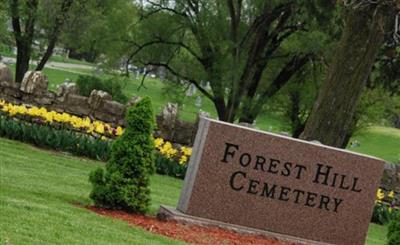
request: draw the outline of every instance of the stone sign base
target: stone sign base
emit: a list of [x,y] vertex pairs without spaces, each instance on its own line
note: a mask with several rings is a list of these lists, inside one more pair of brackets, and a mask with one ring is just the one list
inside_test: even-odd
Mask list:
[[197,217],[185,214],[172,207],[161,205],[157,217],[158,219],[168,221],[172,220],[181,223],[195,225],[210,227],[216,227],[221,228],[226,230],[230,230],[238,233],[252,235],[260,235],[270,239],[274,239],[282,242],[286,242],[290,243],[308,245],[329,245],[329,243],[325,243],[307,240],[287,235],[266,231],[247,227],[231,224],[226,223],[208,219]]

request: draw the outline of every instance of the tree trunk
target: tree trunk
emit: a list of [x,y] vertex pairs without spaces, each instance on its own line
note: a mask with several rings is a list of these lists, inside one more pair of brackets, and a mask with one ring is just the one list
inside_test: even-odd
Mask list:
[[301,120],[300,115],[300,92],[297,90],[293,91],[292,90],[289,94],[290,104],[291,102],[290,113],[290,118],[292,127],[291,132],[292,130],[292,137],[297,138],[299,138],[300,134],[303,132],[305,125]]
[[43,70],[44,67],[47,62],[51,56],[53,52],[57,39],[57,37],[53,37],[50,41],[46,50],[44,54],[36,68],[36,71],[40,71]]
[[307,140],[317,140],[324,144],[336,147],[343,147],[345,141],[350,131],[356,107],[360,96],[378,53],[379,49],[383,43],[385,30],[389,23],[394,19],[390,12],[392,12],[389,6],[377,5],[372,5],[358,10],[350,9],[346,14],[346,25],[328,73],[327,79],[320,90],[317,101],[316,101],[301,138]]
[[286,63],[277,76],[265,91],[257,98],[252,98],[246,97],[251,101],[244,104],[239,122],[242,122],[252,124],[257,117],[261,112],[264,105],[270,97],[274,95],[284,86],[288,83],[293,76],[297,72],[303,68],[310,60],[313,54],[299,54],[292,57],[290,61]]
[[17,45],[17,56],[15,80],[17,83],[21,83],[25,74],[29,69],[29,65],[31,53],[30,48],[23,45]]
[[48,45],[46,50],[44,54],[36,68],[36,71],[41,71],[51,56],[55,47],[56,44],[62,27],[65,21],[67,20],[68,16],[68,12],[73,2],[73,0],[64,0],[61,5],[61,7],[60,14],[56,17],[52,31],[50,36],[49,37]]
[[30,0],[26,2],[27,6],[27,11],[26,9],[27,16],[24,28],[21,27],[21,23],[19,3],[17,0],[14,0],[9,2],[10,11],[11,15],[11,21],[17,49],[16,69],[15,80],[17,83],[21,83],[25,74],[29,69],[29,63],[31,55],[32,49],[31,45],[32,45],[34,34],[34,27],[35,25],[38,2],[37,0]]

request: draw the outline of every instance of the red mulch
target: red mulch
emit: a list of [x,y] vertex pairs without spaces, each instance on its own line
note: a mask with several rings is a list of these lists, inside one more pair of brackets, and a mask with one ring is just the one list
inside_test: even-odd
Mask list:
[[220,228],[212,227],[206,227],[194,225],[181,224],[174,221],[161,221],[153,217],[127,213],[122,211],[116,211],[99,208],[91,206],[87,208],[101,215],[107,216],[126,221],[130,224],[135,226],[139,226],[151,232],[170,237],[174,239],[181,240],[193,244],[206,245],[213,244],[236,245],[248,244],[267,245],[293,245],[296,243],[284,243],[272,238],[269,238],[259,235],[240,234],[232,231],[224,230]]

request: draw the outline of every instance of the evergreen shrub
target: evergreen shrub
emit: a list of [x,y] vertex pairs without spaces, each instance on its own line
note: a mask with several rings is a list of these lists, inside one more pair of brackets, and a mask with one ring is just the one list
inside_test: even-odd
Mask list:
[[125,120],[127,125],[125,133],[114,141],[111,152],[111,157],[106,166],[106,169],[99,168],[90,174],[89,179],[93,186],[90,196],[97,206],[112,209],[121,209],[129,212],[144,213],[147,211],[150,204],[150,191],[149,187],[150,175],[154,173],[155,169],[154,162],[154,143],[152,135],[154,124],[154,119],[151,101],[149,98],[144,98],[134,106],[128,109]]

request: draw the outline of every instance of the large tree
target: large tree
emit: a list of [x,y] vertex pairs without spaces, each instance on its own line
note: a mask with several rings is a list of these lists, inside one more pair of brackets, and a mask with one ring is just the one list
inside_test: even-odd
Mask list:
[[45,50],[35,70],[42,70],[47,62],[51,56],[59,38],[64,25],[69,19],[70,11],[74,0],[54,0],[52,1],[43,1],[40,11],[42,19],[42,25],[40,26],[45,26],[44,31],[44,38],[46,45]]
[[356,108],[361,94],[376,59],[378,52],[382,45],[386,34],[393,34],[395,19],[396,13],[399,11],[400,1],[396,0],[380,0],[376,1],[362,0],[344,1],[347,8],[345,15],[345,28],[330,67],[326,80],[321,89],[317,100],[314,105],[313,109],[302,134],[301,138],[308,140],[317,140],[324,144],[339,147],[345,147],[351,130],[354,125],[354,117]]
[[[133,63],[165,67],[170,73],[179,79],[193,84],[207,97],[213,102],[220,120],[232,122],[236,120],[243,122],[252,123],[260,113],[267,100],[289,82],[293,76],[307,64],[315,55],[318,51],[311,45],[308,33],[315,25],[317,17],[326,13],[330,13],[334,7],[332,1],[293,1],[237,0],[215,1],[196,0],[152,1],[146,0],[140,5],[141,15],[137,22],[133,24],[136,29],[126,42],[131,45],[127,59]],[[203,85],[209,80],[211,89],[209,90]],[[290,45],[293,38],[300,41],[294,45]]]
[[29,62],[30,62],[33,50],[33,45],[39,33],[45,33],[47,42],[46,45],[47,46],[46,50],[41,58],[36,70],[40,70],[43,69],[45,64],[50,57],[52,53],[63,25],[67,19],[69,10],[74,0],[56,0],[52,1],[46,0],[28,0],[24,1],[14,0],[2,0],[2,5],[7,6],[12,25],[15,42],[17,49],[16,74],[15,82],[21,82],[25,73],[29,70]]
[[107,61],[107,63],[111,63],[115,61],[116,57],[121,58],[122,54],[127,52],[127,48],[122,41],[128,39],[130,28],[135,19],[136,11],[134,4],[129,0],[92,0],[90,1],[84,1],[78,5],[74,4],[72,7],[69,21],[65,23],[63,31],[59,42],[70,51],[70,55],[84,58],[88,61],[93,62],[103,54],[107,53],[107,60],[102,59],[101,61]]

